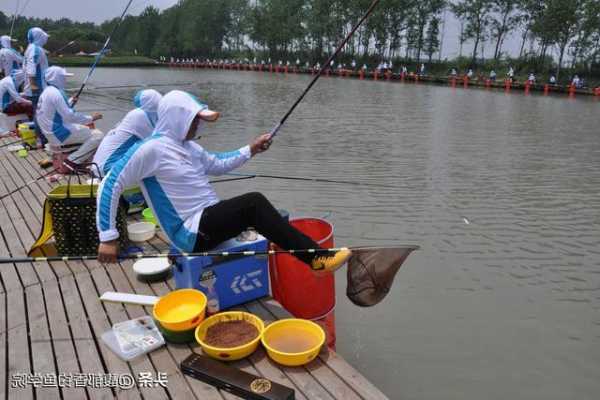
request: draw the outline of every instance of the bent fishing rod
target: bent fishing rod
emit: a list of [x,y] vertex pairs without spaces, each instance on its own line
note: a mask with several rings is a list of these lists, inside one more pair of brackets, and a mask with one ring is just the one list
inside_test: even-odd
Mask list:
[[[324,254],[333,253],[344,250],[359,251],[364,251],[390,249],[397,249],[412,252],[420,249],[420,247],[415,245],[409,245],[395,246],[391,245],[389,246],[366,246],[308,249],[282,250],[218,252],[169,253],[145,254],[142,253],[118,256],[118,261],[131,260],[165,258],[190,257],[226,257],[265,256],[281,254]],[[0,264],[21,263],[56,262],[81,261],[91,261],[98,260],[98,255],[85,255],[83,256],[60,256],[28,257],[0,258]]]
[[77,93],[73,98],[71,105],[74,107],[78,101],[79,97],[83,91],[88,81],[92,75],[96,68],[99,62],[102,58],[110,43],[112,37],[123,21],[126,14],[133,1],[134,0],[129,0],[128,4],[123,11],[120,18],[114,26],[112,31],[105,41],[104,45],[100,51],[97,55],[94,62],[91,67],[87,75]]
[[280,129],[299,104],[314,85],[323,73],[329,66],[330,64],[340,52],[354,34],[363,23],[372,13],[380,1],[381,0],[374,0],[366,13],[359,22],[355,25],[351,31],[341,43],[334,52],[321,67],[317,74],[311,81],[305,90],[275,127],[269,133],[271,139],[275,137]]

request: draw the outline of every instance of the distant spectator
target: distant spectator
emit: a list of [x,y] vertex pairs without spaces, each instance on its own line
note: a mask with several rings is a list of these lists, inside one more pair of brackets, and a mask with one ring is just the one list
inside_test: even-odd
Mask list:
[[533,72],[530,72],[528,79],[529,84],[534,85],[536,82],[536,78]]
[[453,77],[457,77],[457,70],[454,68],[452,68],[450,74]]
[[555,75],[551,75],[549,79],[549,84],[554,85],[556,85],[556,79]]
[[495,82],[497,77],[497,75],[495,71],[496,70],[491,70],[489,77],[492,82]]
[[572,80],[572,85],[573,85],[577,88],[581,88],[582,86],[581,80],[577,74],[575,74]]
[[474,73],[472,69],[469,69],[467,73],[467,77],[470,79],[472,79],[474,75]]
[[420,75],[425,75],[425,64],[422,63],[420,69]]

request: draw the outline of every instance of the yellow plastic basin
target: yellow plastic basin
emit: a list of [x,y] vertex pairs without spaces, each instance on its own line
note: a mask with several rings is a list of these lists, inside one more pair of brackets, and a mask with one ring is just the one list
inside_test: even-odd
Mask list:
[[[205,354],[213,358],[225,361],[235,361],[246,357],[253,353],[257,348],[261,338],[264,328],[264,323],[260,318],[252,314],[244,312],[233,311],[216,314],[208,318],[197,327],[195,334],[196,340],[201,346]],[[258,331],[257,337],[249,343],[237,347],[227,348],[222,348],[210,346],[204,342],[208,328],[220,322],[239,321],[241,320],[245,321],[255,326]]]
[[284,319],[275,322],[267,326],[263,332],[262,343],[271,359],[280,364],[287,366],[300,366],[308,363],[315,359],[319,353],[321,348],[325,342],[326,336],[322,328],[317,324],[309,320],[297,319]]
[[200,324],[204,318],[207,301],[206,297],[201,291],[193,289],[180,289],[172,292],[165,296],[160,298],[153,308],[153,317],[166,329],[177,332],[189,330],[194,328]]

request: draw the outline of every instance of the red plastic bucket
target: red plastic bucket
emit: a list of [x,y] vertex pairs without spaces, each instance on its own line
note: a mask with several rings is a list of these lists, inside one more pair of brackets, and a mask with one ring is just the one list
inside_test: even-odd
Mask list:
[[335,350],[336,338],[335,313],[335,305],[328,313],[320,317],[310,319],[322,327],[326,335],[326,340],[327,346]]
[[[273,297],[288,311],[296,317],[307,319],[319,318],[328,314],[335,307],[335,279],[334,274],[317,275],[313,273],[310,267],[293,256],[288,254],[277,254],[269,258],[269,264]],[[291,220],[290,224],[311,238],[324,248],[330,248],[334,247],[333,227],[329,222],[318,218],[300,218]]]

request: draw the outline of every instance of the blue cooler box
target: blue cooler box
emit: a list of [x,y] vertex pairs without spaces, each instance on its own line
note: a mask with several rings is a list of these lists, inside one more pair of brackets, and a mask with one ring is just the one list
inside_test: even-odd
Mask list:
[[[207,312],[212,313],[223,310],[269,295],[268,259],[266,255],[252,256],[239,256],[235,255],[223,257],[177,257],[174,269],[174,276],[177,289],[192,288],[200,290],[206,294],[208,299]],[[265,252],[268,247],[268,241],[263,237],[259,235],[256,241],[243,242],[233,239],[222,243],[209,252],[239,252],[250,251]]]

